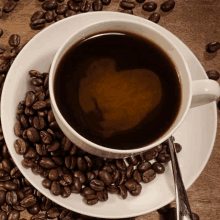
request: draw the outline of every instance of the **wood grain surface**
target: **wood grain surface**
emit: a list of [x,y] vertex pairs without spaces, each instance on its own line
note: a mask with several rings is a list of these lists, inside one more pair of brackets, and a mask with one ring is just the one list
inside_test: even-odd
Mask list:
[[[158,24],[169,30],[184,42],[189,47],[199,60],[203,66],[205,70],[216,70],[220,72],[220,52],[209,54],[204,50],[207,43],[214,41],[220,41],[220,0],[176,0],[176,5],[174,10],[165,13],[161,11],[159,6],[165,0],[154,0],[158,5],[156,11],[161,13],[161,18]],[[192,210],[199,215],[201,220],[220,220],[220,183],[220,122],[218,122],[218,129],[217,136],[212,154],[207,165],[202,173],[188,191],[188,195]],[[29,27],[31,15],[36,11],[41,10],[41,3],[37,0],[21,0],[17,2],[17,6],[12,12],[3,15],[2,19],[0,19],[0,28],[3,28],[4,33],[2,37],[0,37],[0,44],[7,44],[11,34],[19,34],[21,37],[21,44],[24,44],[40,31],[33,30]],[[135,3],[134,15],[142,17],[147,19],[151,13],[142,10],[142,4]],[[112,0],[111,5],[102,7],[104,11],[118,11],[122,10],[119,5],[119,0]],[[135,218],[138,220],[156,220],[161,218],[157,212],[152,212],[152,213]],[[3,5],[9,0],[0,0],[0,9]],[[23,217],[30,218],[28,214],[24,212]],[[220,111],[218,111],[218,117],[220,117]],[[172,203],[172,207],[176,204]]]

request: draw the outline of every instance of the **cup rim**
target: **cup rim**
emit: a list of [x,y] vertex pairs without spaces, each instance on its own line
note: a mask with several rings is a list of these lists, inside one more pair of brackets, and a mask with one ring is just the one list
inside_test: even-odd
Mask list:
[[[153,23],[150,21],[146,20],[146,24],[140,24],[136,22],[132,21],[128,21],[124,19],[109,21],[100,21],[93,24],[85,27],[79,30],[73,34],[68,38],[66,40],[58,50],[55,55],[52,62],[50,70],[49,79],[49,89],[52,108],[56,113],[59,118],[68,130],[80,140],[86,144],[99,150],[111,153],[118,154],[126,154],[135,155],[142,152],[150,149],[160,144],[168,139],[177,129],[181,124],[185,118],[190,107],[191,102],[192,98],[192,80],[189,68],[186,61],[177,46],[173,43],[165,36],[163,35],[161,31],[156,28],[157,24],[152,23],[154,27],[146,25],[148,22]],[[54,83],[53,84],[54,75],[56,71],[58,64],[62,56],[59,57],[61,53],[65,54],[65,53],[71,46],[78,42],[70,43],[73,38],[80,35],[83,36],[84,31],[88,29],[92,29],[100,25],[108,24],[110,23],[112,24],[115,23],[131,24],[141,26],[144,28],[152,29],[150,30],[156,33],[155,34],[159,35],[171,44],[175,49],[181,58],[181,62],[183,63],[185,68],[188,75],[189,91],[189,96],[186,107],[181,119],[179,121],[163,138],[159,138],[151,144],[139,148],[129,149],[115,149],[103,146],[95,143],[87,139],[80,134],[74,129],[70,126],[61,113],[57,105],[55,100],[53,87]],[[89,34],[81,38],[81,40],[88,36],[92,36],[94,34]],[[178,118],[179,112],[176,117]],[[94,32],[95,35],[98,32]],[[65,48],[68,44],[68,46],[65,50]]]

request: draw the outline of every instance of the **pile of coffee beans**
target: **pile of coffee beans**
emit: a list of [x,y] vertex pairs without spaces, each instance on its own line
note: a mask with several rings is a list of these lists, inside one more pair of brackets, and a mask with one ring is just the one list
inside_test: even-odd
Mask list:
[[[148,183],[155,179],[157,174],[162,174],[165,170],[163,163],[170,161],[170,156],[167,142],[166,142],[138,156],[124,159],[111,159],[98,157],[85,152],[71,143],[69,139],[63,134],[58,125],[51,109],[48,86],[49,73],[41,73],[32,69],[29,73],[33,87],[33,91],[27,92],[25,100],[19,103],[16,117],[17,121],[14,128],[15,135],[19,137],[14,144],[15,151],[20,155],[25,156],[21,164],[26,168],[31,168],[33,173],[44,178],[41,184],[55,196],[61,196],[64,198],[70,197],[71,193],[77,193],[83,196],[83,200],[86,204],[91,205],[108,200],[108,193],[118,194],[122,199],[126,199],[129,193],[133,196],[137,196],[141,193],[142,187],[141,183]],[[182,148],[180,144],[175,143],[176,151],[180,152]]]
[[[87,0],[70,0],[66,1],[62,0],[39,0],[40,3],[42,1],[41,10],[37,11],[32,15],[31,19],[30,28],[37,30],[44,28],[46,25],[46,23],[50,23],[54,21],[56,22],[68,17],[72,16],[78,13],[83,13],[91,11],[102,11],[104,7],[110,5],[111,0],[93,0],[92,2]],[[142,9],[148,12],[156,11],[158,5],[154,2],[146,2],[145,4],[145,0],[136,0],[136,2],[133,0],[120,0],[119,3],[120,8],[123,8],[119,11],[128,14],[133,14],[133,9],[135,8],[136,4],[140,4],[144,3]],[[172,10],[175,6],[175,0],[167,0],[161,4],[160,9],[165,12]],[[160,15],[158,12],[154,12],[154,13],[150,15],[148,19],[153,22],[158,23],[160,19]]]

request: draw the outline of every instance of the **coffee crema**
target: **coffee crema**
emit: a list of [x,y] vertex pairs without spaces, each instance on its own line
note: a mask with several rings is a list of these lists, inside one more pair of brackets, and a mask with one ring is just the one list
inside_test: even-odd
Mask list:
[[136,35],[129,33],[118,33],[110,32],[108,33],[100,33],[82,40],[70,48],[61,59],[59,63],[55,74],[54,87],[55,100],[60,111],[67,123],[81,135],[91,141],[102,146],[117,149],[132,149],[142,147],[155,141],[160,137],[171,127],[177,116],[181,102],[181,85],[176,68],[172,61],[169,57],[161,48],[151,41]]

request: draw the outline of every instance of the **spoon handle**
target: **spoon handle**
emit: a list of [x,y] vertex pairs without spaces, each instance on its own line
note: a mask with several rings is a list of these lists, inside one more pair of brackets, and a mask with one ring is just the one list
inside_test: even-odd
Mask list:
[[186,191],[183,183],[180,169],[175,148],[172,140],[169,137],[168,142],[169,148],[170,150],[171,160],[173,171],[175,185],[176,201],[177,219],[178,220],[193,220],[192,214],[188,200]]

